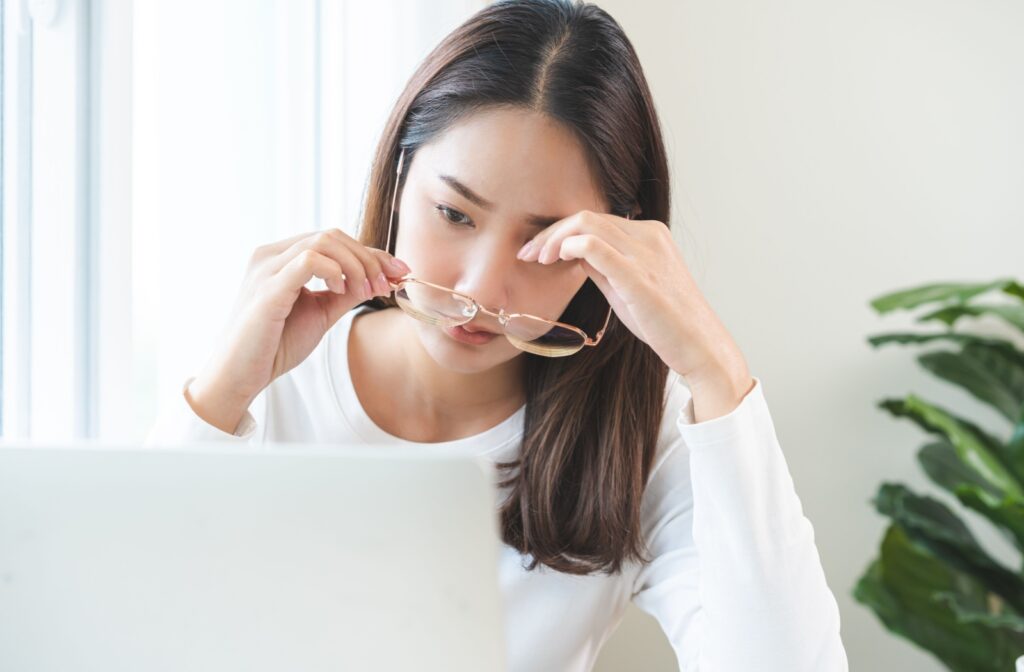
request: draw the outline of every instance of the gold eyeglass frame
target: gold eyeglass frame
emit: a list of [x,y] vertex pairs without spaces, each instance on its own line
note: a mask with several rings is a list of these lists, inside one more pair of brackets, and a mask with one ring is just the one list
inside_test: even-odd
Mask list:
[[[401,289],[409,282],[418,283],[448,292],[465,300],[474,307],[472,314],[463,322],[457,322],[454,327],[471,322],[480,312],[497,318],[502,328],[502,335],[516,348],[535,354],[552,357],[569,356],[577,353],[585,347],[597,346],[601,341],[610,321],[612,310],[610,306],[602,327],[592,339],[579,327],[525,313],[508,313],[502,308],[495,312],[483,306],[472,297],[459,291],[410,276],[406,276],[397,282],[389,282],[393,294]],[[503,329],[512,318],[523,317],[542,321],[550,325],[576,332],[584,338],[583,343],[573,351],[559,354],[544,352],[542,347],[536,350],[522,348],[513,341]],[[388,232],[384,251],[390,253],[392,230],[398,187],[400,182],[404,160],[405,148],[403,147],[399,157],[391,203]],[[403,311],[412,316],[417,317],[407,311]]]

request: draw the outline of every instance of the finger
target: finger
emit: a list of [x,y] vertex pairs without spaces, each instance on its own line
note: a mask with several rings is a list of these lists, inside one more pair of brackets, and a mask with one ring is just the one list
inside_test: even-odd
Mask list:
[[642,227],[637,227],[638,221],[616,215],[612,213],[597,212],[590,210],[582,210],[566,218],[566,220],[576,218],[593,218],[612,225],[618,228],[628,235],[635,236]]
[[351,247],[343,245],[334,252],[340,260],[343,271],[346,276],[345,282],[347,287],[363,300],[367,300],[378,294],[385,294],[390,293],[390,287],[381,291],[379,282],[374,282],[376,276],[371,275],[373,271],[368,269],[368,257],[374,256],[365,253],[366,249],[360,243]]
[[333,259],[344,266],[347,290],[354,291],[368,299],[377,294],[390,294],[390,287],[383,273],[382,261],[378,256],[370,253],[369,249],[337,229],[321,231],[297,241],[280,256],[278,264],[282,269],[291,259],[307,250],[313,250]]
[[559,258],[566,260],[581,259],[585,261],[611,283],[612,279],[618,282],[628,281],[635,274],[631,272],[631,264],[627,258],[603,239],[593,234],[577,234],[563,240],[559,252]]
[[325,316],[327,329],[332,326],[347,312],[353,308],[351,297],[327,291],[312,291],[311,293],[320,304]]
[[363,269],[366,280],[363,284],[363,290],[368,289],[371,296],[378,294],[385,295],[390,293],[390,286],[387,280],[387,275],[384,271],[384,264],[381,256],[355,240],[353,245],[346,246],[346,250],[357,258]]
[[325,253],[336,244],[343,244],[328,231],[321,230],[302,236],[291,238],[292,243],[278,254],[270,269],[272,273],[277,273],[282,269],[298,255],[304,251],[310,249]]
[[399,279],[411,273],[411,270],[407,264],[386,251],[371,247],[367,247],[371,254],[376,255],[381,262],[384,269],[385,275],[389,278]]
[[364,291],[366,276],[366,272],[361,262],[344,244],[332,251],[333,257],[339,264],[342,270],[341,284],[345,289],[346,293],[352,293],[361,298],[370,298],[365,296]]
[[546,265],[560,258],[558,252],[563,240],[574,235],[587,234],[599,236],[607,241],[610,245],[624,254],[633,252],[637,243],[620,227],[601,216],[584,211],[559,222],[538,234],[534,239],[528,253],[520,257],[525,261],[537,261]]
[[[363,267],[365,277],[369,282],[371,296],[375,294],[384,295],[390,294],[391,288],[389,278],[400,278],[411,272],[408,266],[386,251],[365,245],[347,235],[339,229],[332,229],[327,232],[339,239],[344,245],[347,251],[358,258]],[[361,285],[365,290],[365,282]]]
[[316,235],[320,231],[309,231],[285,239],[257,247],[253,256],[264,256],[268,257],[280,254],[302,239]]
[[270,286],[279,291],[288,292],[298,291],[315,276],[325,280],[337,287],[336,283],[343,272],[341,266],[336,260],[311,249],[307,249],[301,252],[290,260],[280,271],[272,276],[269,281]]
[[[363,294],[367,298],[371,298],[374,294],[388,295],[392,292],[391,282],[408,275],[408,266],[383,251],[362,246],[354,246],[353,248],[345,247],[338,253],[344,257],[341,265],[347,277],[348,286]],[[373,282],[374,276],[369,275],[363,256],[358,253],[362,251],[372,257],[376,257],[382,269],[385,279],[385,283]],[[370,295],[364,294],[368,284],[370,288]],[[402,270],[389,270],[393,268]]]
[[361,242],[348,236],[339,230],[335,229],[331,232],[336,232],[343,237],[349,248],[360,253],[367,253],[375,257],[379,265],[381,270],[387,278],[400,278],[411,273],[410,267],[403,261],[399,259],[385,250],[362,244]]

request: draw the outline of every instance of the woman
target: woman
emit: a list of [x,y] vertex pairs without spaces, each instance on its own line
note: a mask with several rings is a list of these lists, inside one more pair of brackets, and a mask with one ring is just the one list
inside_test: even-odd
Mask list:
[[[774,431],[759,379],[752,377],[738,347],[696,287],[669,232],[669,178],[665,151],[653,102],[634,50],[618,24],[599,8],[566,0],[513,0],[486,7],[443,40],[414,73],[386,124],[372,168],[358,241],[339,230],[312,232],[260,247],[252,258],[229,335],[149,436],[151,442],[194,440],[347,442],[458,445],[493,459],[501,471],[503,564],[509,670],[588,670],[630,600],[659,620],[685,670],[846,670],[836,603],[825,582],[809,521],[804,517]],[[329,289],[314,292],[304,286],[316,275]]]

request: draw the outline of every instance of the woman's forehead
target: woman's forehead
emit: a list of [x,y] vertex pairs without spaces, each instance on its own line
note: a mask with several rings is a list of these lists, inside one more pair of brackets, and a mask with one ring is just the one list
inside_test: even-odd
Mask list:
[[604,199],[582,144],[571,131],[542,113],[517,109],[494,109],[477,112],[461,119],[416,151],[414,163],[418,178],[426,182],[453,187],[453,180],[499,208],[527,209],[538,214],[557,213],[567,209],[603,209]]

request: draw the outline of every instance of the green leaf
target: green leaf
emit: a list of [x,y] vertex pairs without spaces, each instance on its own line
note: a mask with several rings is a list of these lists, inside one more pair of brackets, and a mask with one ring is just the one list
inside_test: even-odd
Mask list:
[[892,483],[882,483],[874,500],[877,510],[899,524],[911,539],[928,549],[933,555],[955,568],[969,573],[986,586],[989,590],[998,594],[1015,607],[1024,610],[1024,580],[992,558],[979,544],[964,523],[943,503],[930,497],[917,495],[904,485]]
[[1012,465],[1023,465],[1018,469],[1018,473],[1024,473],[1024,419],[1016,424],[1014,431],[1005,449],[1005,452]]
[[968,604],[963,596],[952,592],[942,592],[934,594],[935,599],[948,605],[960,623],[979,624],[989,627],[1000,629],[1004,628],[1019,633],[1024,633],[1024,619],[1006,605],[996,598],[983,605],[973,604]]
[[923,304],[944,301],[964,302],[975,296],[997,288],[1005,290],[1008,286],[1012,288],[1017,285],[1013,280],[1006,278],[987,283],[939,283],[922,285],[882,295],[871,300],[870,304],[880,315],[896,309],[911,309]]
[[[999,378],[999,386],[1007,388],[1010,398],[1001,398],[999,410],[1013,422],[1024,421],[1024,352],[1009,340],[951,331],[934,333],[894,332],[878,334],[867,338],[869,344],[875,347],[891,344],[923,344],[935,341],[945,341],[962,345],[961,353],[966,359],[964,366],[980,370],[980,375]],[[928,358],[944,357],[929,353],[921,363],[927,367],[930,363]],[[1014,399],[1022,400],[1016,409],[1010,410]],[[943,371],[936,371],[937,375],[942,376]],[[1004,376],[1010,380],[1001,381]],[[936,370],[941,363],[932,368]],[[1000,397],[1005,393],[999,392]]]
[[974,304],[970,305],[953,305],[942,308],[919,317],[916,322],[939,321],[951,327],[962,317],[967,316],[975,317],[989,314],[998,317],[1018,329],[1024,332],[1024,305],[986,304]]
[[1009,457],[1001,444],[976,425],[941,408],[926,402],[915,395],[911,394],[902,399],[884,399],[877,405],[898,417],[906,417],[927,431],[947,438],[954,447],[960,459],[995,486],[1018,499],[1024,499],[1021,483],[1003,461],[1002,456]]
[[995,496],[976,485],[961,484],[955,487],[953,491],[961,503],[980,514],[997,526],[1004,535],[1022,551],[1024,551],[1024,503],[1010,498],[1002,498]]
[[959,353],[941,350],[918,355],[918,361],[922,366],[940,378],[965,389],[979,400],[993,407],[1012,423],[1019,419],[1024,399],[1024,362],[1018,362],[1014,356],[1001,348],[975,343],[966,343]]
[[1003,287],[1003,292],[1008,295],[1024,300],[1024,286],[1014,281],[1011,281]]
[[[868,337],[873,348],[892,343],[921,344],[940,341],[960,345],[958,351],[927,352],[918,356],[919,364],[936,376],[963,389],[1007,418],[1015,428],[1006,444],[977,425],[911,394],[902,399],[883,399],[878,405],[898,417],[906,417],[940,439],[919,449],[918,459],[931,481],[955,495],[962,505],[985,517],[1024,552],[1024,350],[1007,340],[953,331],[961,318],[992,315],[1024,333],[1024,285],[1005,277],[989,283],[931,283],[873,298],[870,305],[880,313],[932,304],[931,311],[917,319],[919,323],[938,322],[948,330],[934,333],[893,332]],[[879,555],[856,584],[854,597],[874,610],[885,626],[935,654],[946,666],[957,672],[1009,672],[1024,649],[1024,579],[988,555],[961,519],[941,501],[915,494],[903,485],[887,483],[881,486],[874,500],[876,508],[894,522],[887,530]],[[972,303],[972,299],[995,289],[1015,300],[1008,303]]]
[[943,440],[923,446],[918,452],[917,457],[923,469],[933,482],[953,494],[958,486],[965,485],[975,486],[993,498],[998,499],[1002,497],[1002,491],[987,481],[979,474],[968,466],[958,457],[954,448],[948,441]]
[[853,592],[855,599],[871,608],[889,630],[911,641],[933,654],[954,672],[1006,672],[1013,669],[1014,660],[1024,649],[1024,637],[1011,630],[993,628],[962,618],[939,596],[952,594],[960,597],[964,605],[986,604],[988,594],[983,585],[970,575],[946,566],[925,549],[915,545],[898,525],[890,525],[881,545],[879,558],[872,563],[856,585]]
[[1017,349],[1015,345],[1009,341],[1001,339],[983,337],[972,334],[950,331],[944,331],[935,333],[897,332],[884,333],[872,336],[867,339],[870,344],[875,347],[891,343],[904,344],[912,344],[924,343],[937,340],[941,340],[959,343],[978,343],[1001,348],[1011,353],[1016,353],[1017,358],[1024,363],[1024,353]]

